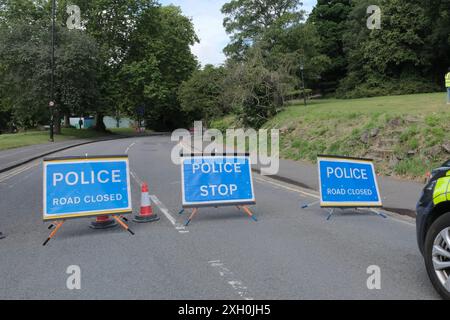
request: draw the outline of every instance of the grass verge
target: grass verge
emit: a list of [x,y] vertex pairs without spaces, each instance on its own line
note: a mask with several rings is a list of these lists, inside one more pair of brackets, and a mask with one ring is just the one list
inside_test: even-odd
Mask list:
[[[281,135],[280,153],[283,158],[315,162],[318,154],[325,154],[371,158],[375,160],[378,173],[385,175],[421,180],[428,171],[440,165],[450,158],[450,106],[446,105],[446,97],[444,93],[381,97],[348,100],[328,99],[311,101],[306,107],[302,104],[290,105],[262,127],[267,129],[274,128],[280,129]],[[232,116],[215,122],[221,126],[227,125],[233,127],[230,123]]]
[[[4,150],[32,145],[48,143],[49,141],[49,131],[35,131],[31,130],[31,131],[17,133],[15,134],[4,134],[0,135],[0,150]],[[102,137],[113,134],[114,133],[109,132],[103,133],[88,129],[82,130],[71,128],[62,128],[62,135],[54,135],[55,142],[77,139],[92,139]]]

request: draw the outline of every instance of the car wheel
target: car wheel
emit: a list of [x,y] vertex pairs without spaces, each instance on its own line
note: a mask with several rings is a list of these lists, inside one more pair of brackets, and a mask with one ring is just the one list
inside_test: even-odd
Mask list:
[[443,298],[450,300],[450,213],[446,213],[438,218],[431,226],[428,231],[425,242],[425,262],[428,275],[434,287]]

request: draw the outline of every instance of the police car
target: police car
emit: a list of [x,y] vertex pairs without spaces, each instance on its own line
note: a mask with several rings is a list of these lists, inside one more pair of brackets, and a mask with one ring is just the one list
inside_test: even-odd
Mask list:
[[416,223],[418,244],[425,261],[427,272],[433,285],[442,297],[446,299],[450,299],[450,160],[431,172],[431,177],[424,189],[420,199],[417,205],[417,214]]

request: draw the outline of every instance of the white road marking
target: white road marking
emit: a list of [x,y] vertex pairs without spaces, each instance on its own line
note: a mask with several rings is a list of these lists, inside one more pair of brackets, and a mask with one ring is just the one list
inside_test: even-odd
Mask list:
[[130,169],[130,173],[131,175],[139,186],[141,186],[143,183],[135,173],[131,170]]
[[314,194],[309,192],[307,192],[299,188],[293,187],[292,187],[275,182],[276,181],[268,180],[267,178],[263,178],[259,176],[255,179],[255,180],[261,183],[268,183],[276,186],[280,188],[304,195],[310,197],[317,199],[320,199],[320,196],[318,194]]
[[189,233],[188,229],[187,231],[185,227],[185,226],[177,222],[176,220],[164,204],[158,199],[156,195],[150,195],[150,197],[152,201],[166,217],[171,223],[179,233]]
[[134,142],[130,144],[126,149],[125,153],[128,154],[130,150],[136,143],[137,142]]
[[219,260],[211,260],[213,261],[208,261],[208,264],[212,267],[218,270],[219,275],[225,280],[242,299],[247,300],[255,300],[249,295],[248,291],[248,288],[244,285],[242,281],[236,279],[233,272],[228,268]]
[[10,183],[8,187],[9,188],[11,189],[12,188],[18,184],[29,178],[33,173],[34,172],[31,172],[27,174],[26,175],[19,179],[15,182],[14,183]]
[[0,183],[5,181],[28,170],[38,166],[39,164],[40,166],[40,162],[36,162],[36,163],[26,166],[19,167],[11,171],[8,171],[0,176]]
[[[255,180],[260,183],[266,183],[271,184],[282,189],[301,194],[310,197],[317,199],[321,199],[319,195],[304,191],[299,187],[293,187],[286,185],[278,183],[269,178],[257,175],[259,176]],[[392,220],[409,225],[410,226],[415,226],[415,220],[411,217],[400,215],[396,213],[384,210],[379,210],[383,213],[390,217]]]
[[[182,234],[189,233],[188,229],[187,231],[185,227],[185,226],[177,222],[176,220],[164,204],[160,201],[156,195],[150,195],[150,197],[151,201],[155,204],[164,215],[175,228],[178,232]],[[137,183],[138,185],[142,185],[142,180],[138,177],[134,171],[130,170],[130,173],[133,178]]]

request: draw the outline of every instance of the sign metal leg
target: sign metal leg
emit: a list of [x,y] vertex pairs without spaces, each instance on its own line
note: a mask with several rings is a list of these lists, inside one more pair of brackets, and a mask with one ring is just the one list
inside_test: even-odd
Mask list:
[[242,208],[246,214],[247,213],[249,216],[249,217],[255,221],[257,221],[257,219],[251,211],[247,206],[245,206],[239,207],[238,205],[238,209]]
[[135,233],[130,229],[128,225],[123,222],[120,218],[120,217],[113,215],[113,219],[117,221],[117,223],[121,226],[127,231],[131,234],[134,235]]
[[55,225],[55,228],[51,233],[48,238],[47,238],[43,244],[44,247],[56,234],[63,224],[64,224],[65,220],[61,220],[60,222],[57,222],[53,225]]
[[335,209],[334,208],[332,209],[328,209],[329,213],[329,214],[326,220],[329,221],[334,213]]
[[387,215],[386,215],[383,213],[375,209],[370,209],[370,211],[374,212],[376,214],[381,217],[386,219],[388,218]]
[[182,215],[185,211],[184,207],[183,209],[182,209],[177,213],[180,215]]
[[198,208],[194,208],[189,218],[187,220],[186,219],[185,226],[188,226],[197,213],[198,212]]
[[304,209],[315,205],[320,203],[320,201],[316,201],[314,202],[302,205],[301,208]]

